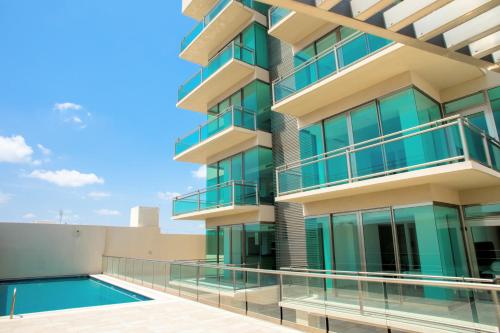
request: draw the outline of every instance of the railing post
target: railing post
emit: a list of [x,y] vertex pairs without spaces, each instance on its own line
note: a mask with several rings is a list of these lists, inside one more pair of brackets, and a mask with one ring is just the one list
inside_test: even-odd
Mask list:
[[198,209],[199,212],[201,209],[201,194],[200,190],[198,190],[198,196],[197,194],[198,201],[197,203]]
[[11,302],[10,316],[8,317],[13,320],[15,307],[17,296],[17,288],[14,288],[13,294]]
[[358,287],[358,297],[360,313],[362,316],[364,313],[363,297],[362,293],[363,293],[362,287],[362,283],[361,280],[359,280],[357,281]]
[[488,145],[488,139],[485,133],[482,133],[482,137],[483,145],[485,152],[485,153],[487,164],[490,167],[492,167],[492,161]]
[[141,285],[144,285],[144,260],[142,260],[141,276]]
[[235,195],[235,191],[236,183],[233,181],[231,184],[232,188],[231,189],[231,196],[232,196],[231,200],[232,206],[235,206],[236,204]]
[[469,160],[470,158],[467,141],[466,139],[464,125],[463,118],[458,118],[459,131],[460,135],[460,139],[462,143],[462,145],[464,157],[465,160]]
[[283,299],[283,275],[281,274],[279,274],[279,288],[280,294],[279,292],[280,316],[280,324],[284,323],[283,322],[283,309],[282,305]]
[[490,290],[495,307],[496,311],[496,316],[498,327],[500,327],[500,304],[497,292],[498,291]]
[[197,272],[196,275],[196,300],[199,301],[199,287],[200,271],[200,266],[199,263],[196,267]]
[[346,150],[346,161],[347,165],[348,181],[350,184],[352,181],[352,174],[351,165],[350,154],[350,150],[348,147]]

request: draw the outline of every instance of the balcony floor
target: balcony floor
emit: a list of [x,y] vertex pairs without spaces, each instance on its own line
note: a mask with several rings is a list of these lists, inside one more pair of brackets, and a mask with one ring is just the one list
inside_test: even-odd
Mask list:
[[174,157],[175,162],[176,161],[188,162],[193,163],[206,164],[210,157],[231,148],[239,145],[244,142],[253,138],[257,137],[257,131],[247,129],[236,126],[232,126],[209,138],[179,154]]
[[478,188],[490,186],[500,185],[500,173],[475,162],[469,161],[412,171],[359,181],[351,183],[319,188],[307,191],[283,195],[276,197],[276,201],[285,202],[304,203],[377,192],[427,184],[434,184],[444,186],[451,189],[461,190]]

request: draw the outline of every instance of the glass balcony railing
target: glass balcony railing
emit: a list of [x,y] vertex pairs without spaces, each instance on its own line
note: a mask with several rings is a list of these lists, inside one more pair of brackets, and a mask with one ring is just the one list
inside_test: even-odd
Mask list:
[[173,201],[173,214],[174,216],[207,210],[231,206],[246,205],[258,205],[259,203],[258,187],[256,183],[233,180],[177,197]]
[[180,86],[178,90],[178,101],[182,100],[186,96],[212,75],[218,70],[233,59],[242,61],[253,66],[255,62],[254,50],[243,46],[235,42],[231,42],[215,56],[211,60],[206,67],[204,67],[197,73]]
[[271,8],[270,8],[268,16],[269,16],[269,26],[272,27],[278,23],[292,12],[291,10],[285,8],[277,7],[273,7]]
[[379,177],[443,165],[472,160],[500,172],[500,143],[486,134],[463,118],[455,116],[422,125],[369,140],[344,148],[309,158],[276,168],[278,195],[283,195],[346,184]]
[[199,126],[196,130],[181,138],[179,138],[175,144],[175,156],[197,145],[219,133],[229,128],[234,126],[256,131],[256,112],[247,110],[240,106],[231,106],[224,112],[218,116],[210,120],[203,125]]
[[181,44],[181,52],[198,37],[208,24],[210,24],[230,3],[236,1],[241,3],[247,7],[254,8],[255,5],[253,0],[219,0],[204,18],[182,39]]
[[[252,315],[276,323],[300,325],[304,331],[320,331],[319,325],[327,320],[331,316],[337,320],[356,321],[361,324],[380,326],[400,331],[425,332],[498,332],[498,315],[500,288],[495,279],[485,279],[428,275],[334,271],[321,271],[286,268],[275,270],[253,268],[248,265],[227,264],[196,260],[158,260],[103,256],[102,265],[103,274],[133,283],[183,297],[216,307],[232,308],[246,315]],[[297,311],[309,315],[316,320],[301,320],[289,314]],[[383,330],[372,326],[366,326],[365,332]],[[229,253],[223,259],[229,261]]]
[[339,72],[379,50],[394,42],[377,36],[364,33],[357,33],[340,42],[297,67],[290,73],[273,81],[274,102],[276,103],[323,79]]

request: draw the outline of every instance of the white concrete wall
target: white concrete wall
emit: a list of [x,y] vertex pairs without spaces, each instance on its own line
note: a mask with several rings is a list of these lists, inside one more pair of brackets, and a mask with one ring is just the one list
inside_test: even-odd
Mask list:
[[105,228],[96,226],[82,226],[50,224],[4,223],[0,223],[0,279],[15,278],[56,276],[98,273],[101,269],[101,258],[104,251],[106,232]]
[[98,273],[102,271],[102,255],[157,259],[188,259],[205,258],[205,235],[179,235],[161,234],[158,227],[113,227],[51,224],[15,223],[0,223],[0,279],[60,276]]

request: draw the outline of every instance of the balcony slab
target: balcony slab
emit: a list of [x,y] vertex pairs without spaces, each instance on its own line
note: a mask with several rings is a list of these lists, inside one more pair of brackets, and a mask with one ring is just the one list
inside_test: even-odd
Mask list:
[[182,59],[202,65],[206,66],[211,58],[229,42],[233,39],[235,35],[243,29],[254,20],[267,25],[265,16],[244,5],[240,2],[232,0],[216,17],[214,17],[203,29],[179,55]]
[[203,18],[215,4],[219,0],[182,0],[182,11],[183,15],[188,16],[200,22]]
[[383,82],[399,74],[407,72],[414,73],[433,86],[436,90],[440,91],[477,78],[484,76],[483,72],[474,66],[401,44],[393,44],[341,70],[293,94],[278,102],[272,107],[272,111],[288,114],[297,117],[303,117],[344,98],[353,95],[357,92]]
[[233,58],[190,92],[177,103],[175,107],[194,111],[206,113],[211,103],[219,98],[229,90],[237,86],[241,82],[251,81],[254,78],[259,78],[265,81],[270,79],[267,71]]

